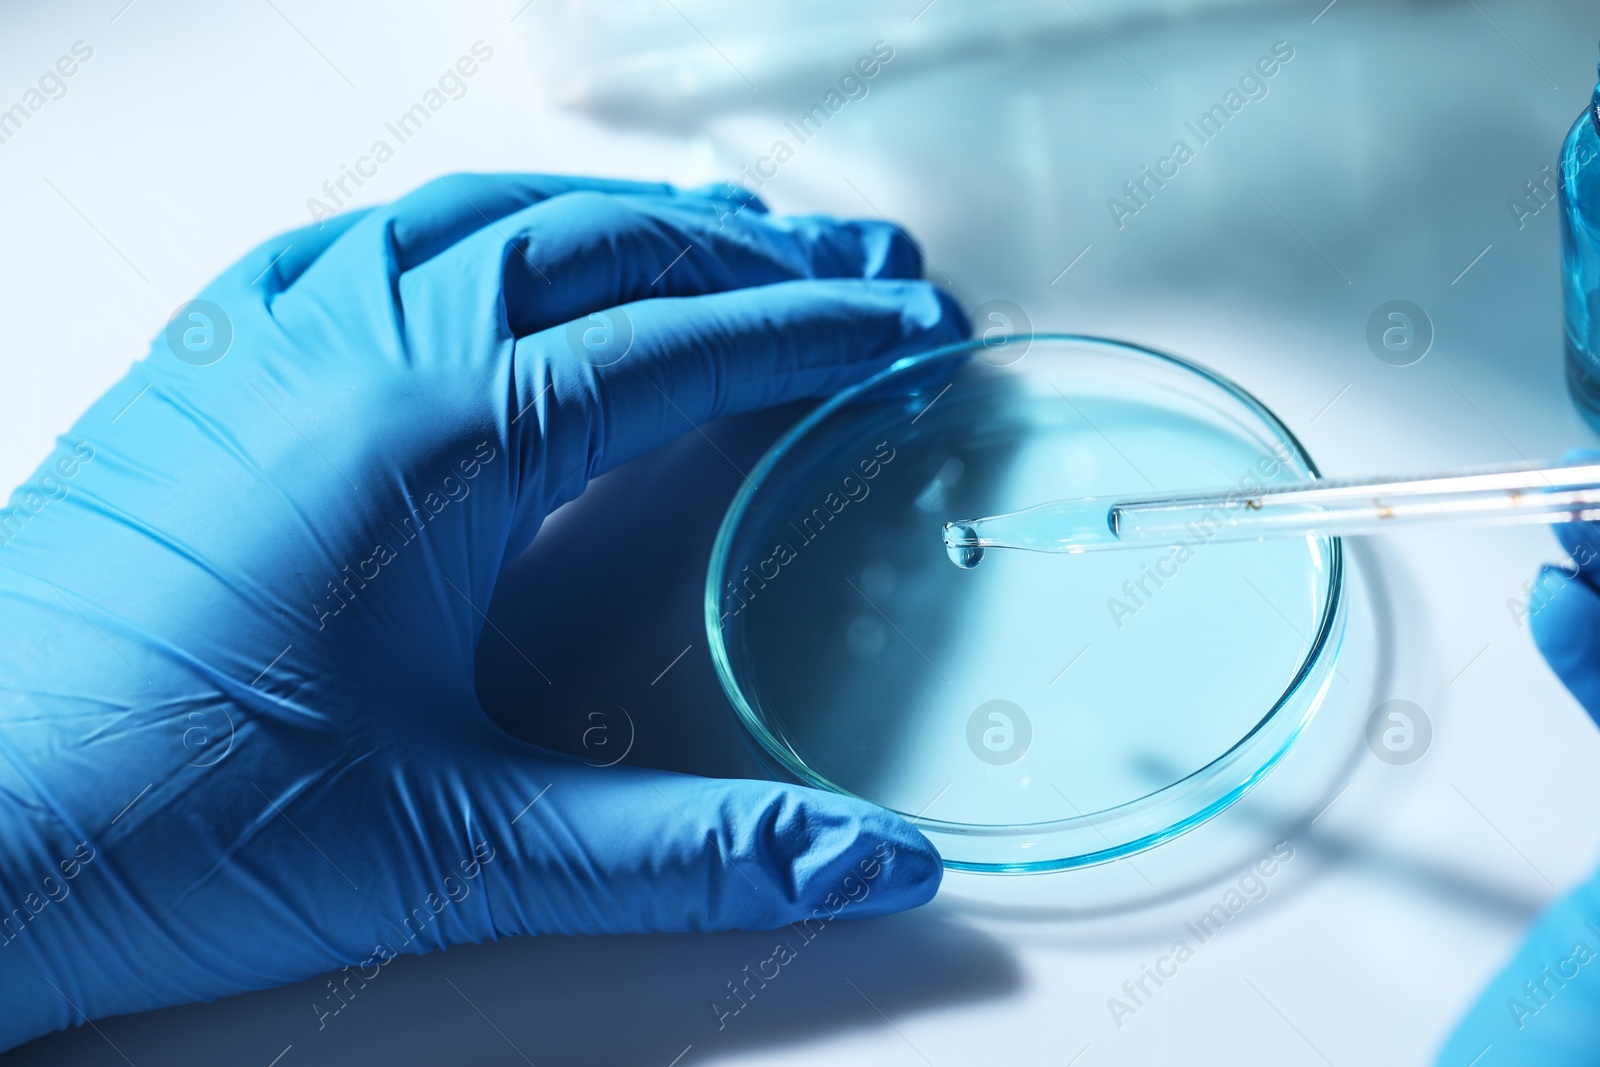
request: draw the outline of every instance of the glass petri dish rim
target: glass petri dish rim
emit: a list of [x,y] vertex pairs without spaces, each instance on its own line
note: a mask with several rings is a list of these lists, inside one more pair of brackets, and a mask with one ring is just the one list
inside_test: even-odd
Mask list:
[[[1341,641],[1345,607],[1343,547],[1339,537],[1322,539],[1327,549],[1325,600],[1315,636],[1285,689],[1249,731],[1216,758],[1182,778],[1142,796],[1105,809],[1044,822],[973,825],[895,811],[925,831],[964,837],[1010,837],[1068,831],[1087,826],[1099,829],[1191,793],[1237,765],[1275,732],[1286,734],[1250,773],[1182,818],[1123,843],[1062,859],[998,863],[944,860],[947,868],[985,873],[1029,873],[1093,865],[1137,853],[1195,828],[1231,805],[1257,784],[1284,756],[1319,705],[1331,677],[1331,661]],[[720,583],[736,533],[756,490],[796,443],[832,415],[904,370],[991,347],[983,339],[971,339],[902,358],[869,378],[829,398],[782,435],[761,458],[731,501],[712,546],[703,601],[709,646],[718,680],[740,721],[766,755],[802,783],[874,803],[818,774],[767,728],[738,685],[720,628]],[[1297,437],[1268,407],[1227,376],[1180,356],[1140,344],[1095,335],[1060,333],[1032,333],[1007,337],[1007,343],[1018,341],[1070,344],[1144,357],[1188,371],[1231,397],[1277,433],[1312,477],[1321,479],[1322,473]],[[1322,682],[1296,722],[1282,720],[1317,672]]]

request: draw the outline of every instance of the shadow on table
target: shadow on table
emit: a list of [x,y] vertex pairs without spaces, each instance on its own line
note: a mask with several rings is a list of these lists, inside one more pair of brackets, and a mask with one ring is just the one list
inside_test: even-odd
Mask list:
[[[531,547],[508,567],[497,586],[476,658],[479,700],[497,724],[524,740],[605,763],[627,752],[626,763],[726,777],[763,777],[714,673],[706,641],[702,597],[712,541],[730,501],[767,446],[812,406],[804,403],[718,421],[596,480],[581,497],[552,514]],[[586,730],[598,723],[604,727],[605,749],[585,745]]]
[[[331,1004],[323,979],[221,1001],[99,1021],[99,1031],[88,1027],[44,1038],[0,1058],[0,1067],[100,1065],[125,1062],[183,1067],[223,1063],[281,1067],[381,1063],[396,1067],[464,1063],[487,1067],[539,1064],[646,1064],[699,1063],[715,1062],[776,1046],[791,1046],[856,1030],[882,1030],[913,1015],[949,1005],[1007,995],[1021,983],[1013,958],[999,943],[931,907],[908,914],[825,926],[808,942],[797,932],[520,938],[394,961],[319,1029],[316,1004]],[[767,963],[781,941],[794,953],[786,964]]]

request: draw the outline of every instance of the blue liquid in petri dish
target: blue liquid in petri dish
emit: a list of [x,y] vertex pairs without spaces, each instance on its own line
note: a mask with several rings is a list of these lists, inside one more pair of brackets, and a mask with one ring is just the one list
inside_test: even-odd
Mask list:
[[[1290,717],[1314,710],[1307,665],[1332,661],[1324,640],[1338,583],[1329,580],[1330,542],[1314,538],[1212,545],[1201,527],[1173,546],[1063,556],[990,549],[973,570],[954,565],[940,537],[947,519],[1011,511],[1048,500],[1300,480],[1313,471],[1273,427],[1184,365],[1148,367],[1140,355],[1035,340],[1026,365],[996,367],[970,359],[946,383],[899,396],[890,387],[841,406],[771,453],[725,527],[713,567],[716,656],[748,725],[789,776],[853,794],[924,820],[951,865],[1004,871],[1069,866],[1111,842],[1140,848],[1209,815],[1218,798],[1236,794],[1288,744],[1282,737],[1227,771],[1215,788],[1195,792],[1194,783],[1277,710]],[[1047,827],[1118,810],[1113,835],[1053,834]]]

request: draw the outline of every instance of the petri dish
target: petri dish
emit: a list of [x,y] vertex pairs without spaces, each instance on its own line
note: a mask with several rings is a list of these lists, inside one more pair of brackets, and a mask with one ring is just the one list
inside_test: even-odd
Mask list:
[[823,403],[768,450],[728,509],[713,548],[704,601],[708,636],[719,679],[770,774],[862,798],[911,818],[953,869],[997,873],[1044,872],[1108,862],[1158,845],[1216,816],[1252,788],[1289,750],[1326,696],[1344,628],[1343,555],[1337,537],[1209,544],[1202,525],[1174,545],[1061,556],[992,549],[972,571],[953,565],[939,536],[944,521],[1011,511],[1052,499],[1238,486],[1243,500],[1253,486],[1321,476],[1302,446],[1267,408],[1230,380],[1178,356],[1101,337],[1036,335],[966,342],[910,358]]

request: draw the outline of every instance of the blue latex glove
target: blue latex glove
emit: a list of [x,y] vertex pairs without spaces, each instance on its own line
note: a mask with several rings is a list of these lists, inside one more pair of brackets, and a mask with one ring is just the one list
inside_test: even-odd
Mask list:
[[432,182],[390,206],[283,236],[245,256],[201,295],[226,314],[185,315],[75,426],[10,502],[0,541],[0,1049],[89,1018],[267,988],[347,966],[369,976],[390,957],[514,934],[770,928],[816,915],[871,916],[924,903],[942,872],[932,845],[900,818],[855,799],[763,782],[710,780],[622,766],[599,768],[513,740],[486,719],[474,693],[474,651],[497,575],[534,537],[546,515],[601,473],[723,414],[836,391],[902,356],[965,337],[969,326],[949,298],[921,280],[918,252],[888,223],[774,217],[742,192],[527,176],[460,176]]
[[[1525,941],[1480,997],[1445,1046],[1437,1062],[1443,1067],[1463,1067],[1481,1055],[1474,1067],[1563,1067],[1600,1062],[1600,871],[1548,909],[1537,919]],[[1556,674],[1590,714],[1600,722],[1600,523],[1567,523],[1552,528],[1572,562],[1565,567],[1544,566],[1530,592],[1528,621],[1536,644]],[[1574,450],[1565,457],[1567,461],[1600,462],[1600,451]]]

